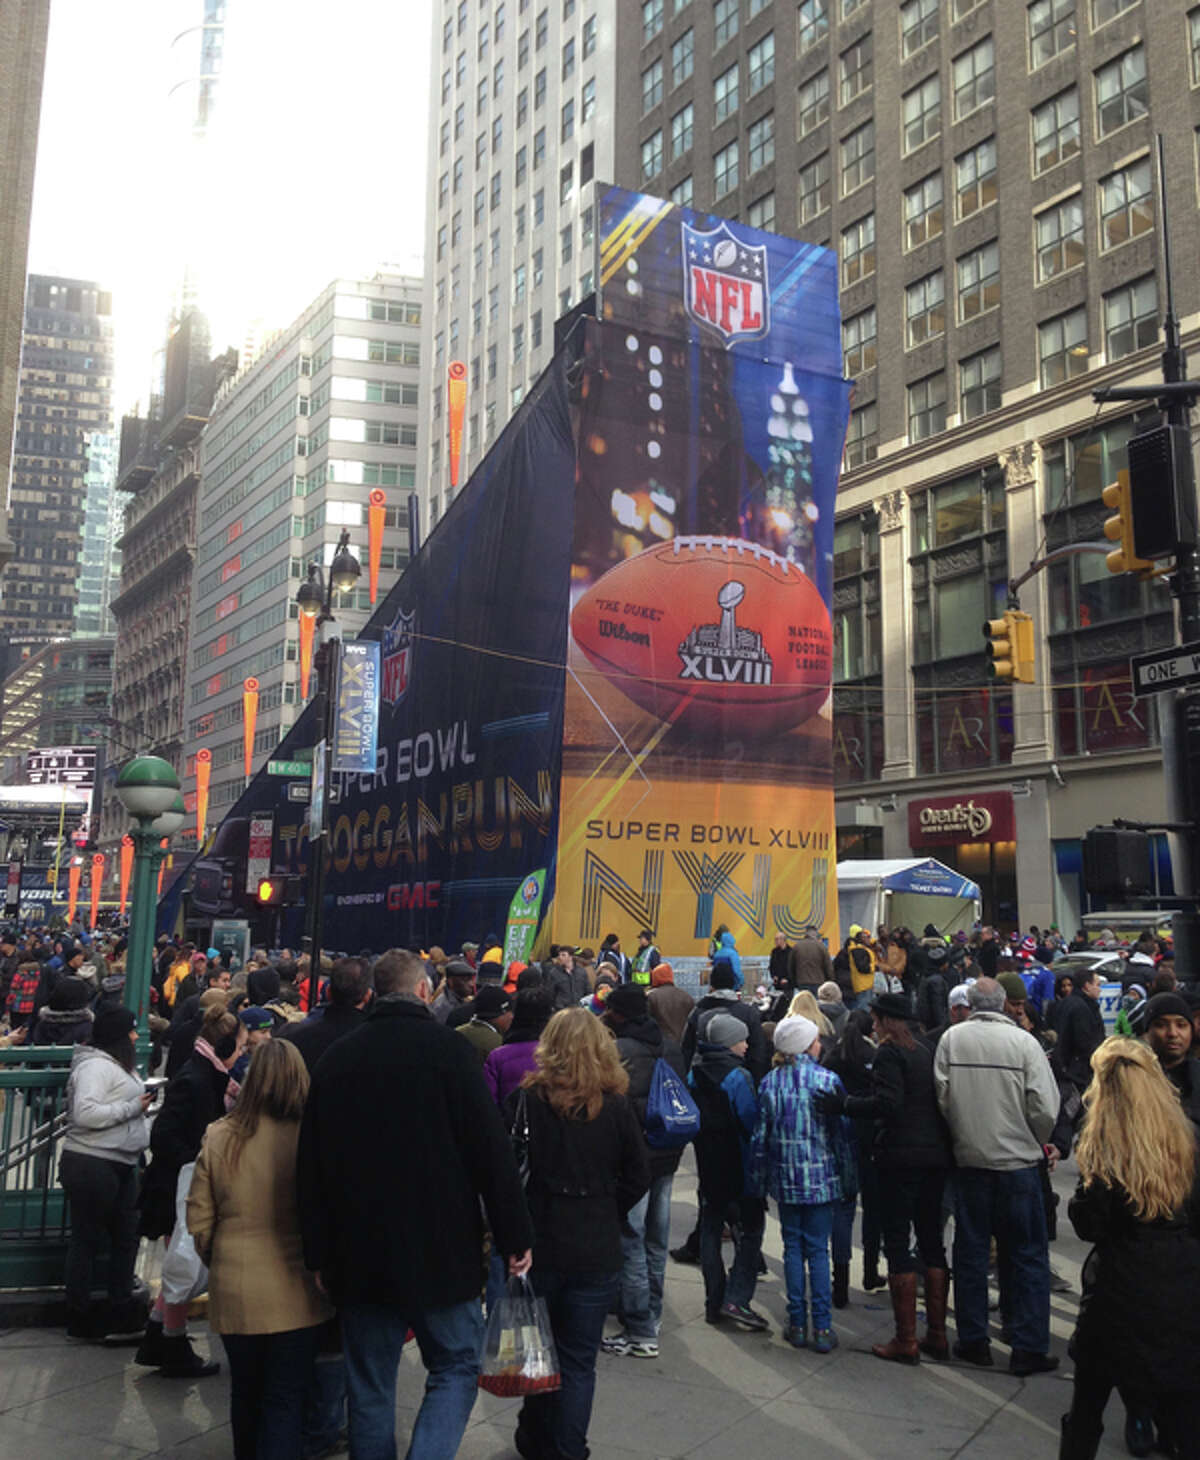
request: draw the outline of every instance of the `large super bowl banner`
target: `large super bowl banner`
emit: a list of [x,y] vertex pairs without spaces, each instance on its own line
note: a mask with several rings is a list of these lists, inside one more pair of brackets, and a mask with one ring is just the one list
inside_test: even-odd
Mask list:
[[716,924],[726,923],[744,952],[767,952],[775,932],[836,931],[835,837],[831,753],[831,563],[834,502],[850,392],[842,378],[835,256],[829,252],[615,188],[598,197],[599,316],[590,330],[579,422],[554,926],[556,939],[594,945],[604,933],[650,927],[669,956],[701,954]]

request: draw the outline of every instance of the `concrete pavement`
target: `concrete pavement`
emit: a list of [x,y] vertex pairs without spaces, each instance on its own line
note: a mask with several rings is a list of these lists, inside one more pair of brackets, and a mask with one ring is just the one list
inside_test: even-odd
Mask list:
[[[755,1304],[773,1322],[771,1335],[745,1334],[705,1325],[699,1269],[669,1263],[661,1355],[656,1361],[602,1356],[590,1439],[593,1460],[754,1457],[763,1460],[802,1453],[858,1460],[936,1456],[991,1460],[1056,1456],[1059,1417],[1069,1405],[1071,1367],[1065,1351],[1076,1313],[1079,1267],[1087,1250],[1065,1232],[1053,1251],[1054,1265],[1075,1284],[1075,1294],[1053,1296],[1054,1350],[1064,1359],[1060,1374],[1019,1380],[1006,1373],[1007,1351],[994,1339],[997,1367],[989,1372],[964,1365],[924,1362],[916,1369],[882,1363],[869,1353],[870,1344],[891,1331],[886,1292],[868,1296],[852,1285],[851,1307],[834,1317],[842,1346],[826,1357],[792,1349],[780,1338],[784,1301],[779,1226],[768,1218],[766,1250],[771,1277],[760,1284]],[[140,1460],[153,1455],[205,1460],[231,1456],[226,1375],[188,1386],[129,1365],[129,1350],[106,1350],[68,1342],[60,1329],[0,1332],[0,1460]],[[460,1454],[466,1460],[498,1460],[515,1455],[511,1443],[518,1403],[481,1393]],[[411,1347],[401,1365],[398,1389],[401,1454],[421,1392],[423,1372]],[[674,1241],[682,1241],[695,1211],[690,1161],[676,1182]],[[1101,1456],[1123,1456],[1121,1407],[1112,1402]],[[1064,1198],[1074,1186],[1074,1170],[1068,1166],[1055,1181]],[[221,1357],[219,1342],[199,1326],[199,1343]],[[856,1253],[851,1283],[861,1275]]]

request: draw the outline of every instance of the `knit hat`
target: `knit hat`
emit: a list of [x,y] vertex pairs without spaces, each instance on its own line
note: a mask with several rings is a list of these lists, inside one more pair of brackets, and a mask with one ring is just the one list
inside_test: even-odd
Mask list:
[[103,994],[111,996],[121,994],[125,985],[125,975],[122,971],[110,975],[101,980],[101,990]]
[[819,1034],[817,1025],[802,1015],[788,1016],[777,1024],[774,1033],[774,1047],[777,1052],[787,1055],[795,1055],[806,1053],[817,1039]]
[[498,983],[490,983],[480,988],[474,1001],[474,1015],[485,1019],[500,1016],[512,1010],[513,1003],[511,998]]
[[730,1014],[718,1010],[706,1023],[703,1030],[703,1037],[707,1043],[728,1048],[748,1038],[748,1026],[741,1020]]
[[1029,953],[1035,953],[1038,944],[1032,935],[1026,935],[1019,944],[1021,951]]
[[876,995],[870,1006],[871,1012],[882,1018],[888,1017],[912,1022],[915,1018],[908,995],[887,992]]
[[272,967],[254,969],[247,977],[247,993],[252,1003],[261,1006],[278,997],[281,984],[280,974]]
[[650,973],[650,988],[655,988],[673,985],[674,981],[672,965],[665,961],[660,961]]
[[969,992],[968,985],[964,983],[956,986],[950,990],[948,997],[948,1008],[963,1007],[969,1008]]
[[119,1043],[136,1025],[136,1020],[132,1011],[122,1006],[113,1006],[102,1010],[96,1014],[93,1024],[90,1042],[96,1047],[105,1047]]
[[727,959],[720,959],[713,965],[710,975],[710,987],[714,989],[733,989],[735,985],[735,977],[732,963]]
[[73,1011],[87,1007],[95,991],[93,987],[77,977],[69,976],[59,980],[49,998],[48,1008],[55,1011]]
[[606,1008],[626,1020],[637,1020],[647,1017],[648,1011],[646,991],[641,986],[630,984],[614,988],[606,1002]]
[[1179,993],[1163,992],[1155,995],[1147,1001],[1142,1015],[1144,1028],[1148,1028],[1156,1018],[1177,1015],[1189,1021],[1192,1017],[1192,1012],[1187,1001]]
[[826,981],[820,985],[817,991],[818,1003],[839,1003],[842,998],[841,990],[835,981]]
[[855,938],[862,930],[861,926],[857,924],[851,924],[848,929],[848,937],[851,939]]
[[240,1009],[237,1017],[244,1024],[248,1031],[253,1032],[269,1028],[273,1029],[275,1021],[268,1009],[253,1005],[247,1005]]
[[1028,995],[1027,987],[1020,975],[1014,972],[1007,972],[998,974],[997,980],[1009,1001],[1016,1003],[1026,1002]]

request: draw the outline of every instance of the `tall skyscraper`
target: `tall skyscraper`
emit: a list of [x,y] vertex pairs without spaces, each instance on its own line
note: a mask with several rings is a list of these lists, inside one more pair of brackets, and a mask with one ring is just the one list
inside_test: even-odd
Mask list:
[[429,521],[435,522],[453,497],[446,452],[445,380],[450,360],[468,365],[461,484],[491,444],[553,352],[554,320],[592,291],[593,212],[590,200],[592,178],[612,179],[614,164],[615,13],[610,0],[438,0],[434,24],[428,178],[425,353],[432,384],[431,408],[422,418],[421,460],[427,473]]
[[110,295],[94,282],[32,275],[28,284],[10,498],[14,558],[0,580],[0,641],[7,645],[6,672],[10,672],[29,650],[72,632],[76,620],[91,438],[112,431],[112,332]]
[[120,553],[117,543],[123,532],[123,504],[118,501],[115,490],[118,440],[112,432],[95,432],[89,440],[85,479],[85,509],[75,619],[75,635],[112,635],[114,627],[110,606],[120,572]]
[[[1098,553],[1070,556],[1033,577],[1019,594],[1038,629],[1037,685],[1012,689],[987,681],[981,624],[1004,609],[1010,581],[1049,549],[1103,539],[1101,489],[1125,463],[1125,442],[1158,414],[1092,400],[1098,387],[1157,379],[1164,294],[1153,140],[1163,132],[1178,308],[1187,345],[1200,344],[1200,279],[1188,264],[1200,247],[1196,176],[1200,85],[1200,9],[1162,0],[903,0],[799,0],[616,0],[621,59],[616,92],[616,175],[645,191],[832,247],[839,253],[845,370],[855,382],[834,551],[835,757],[841,855],[938,856],[981,885],[985,919],[1074,928],[1087,903],[1079,875],[1081,833],[1116,816],[1164,818],[1159,707],[1132,695],[1128,656],[1173,641],[1172,601],[1163,584],[1110,575]],[[1169,889],[1169,857],[1160,846],[1160,875]]]

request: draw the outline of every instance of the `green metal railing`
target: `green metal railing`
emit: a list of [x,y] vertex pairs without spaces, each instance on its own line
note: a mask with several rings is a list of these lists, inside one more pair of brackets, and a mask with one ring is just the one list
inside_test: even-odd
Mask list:
[[60,1287],[62,1283],[69,1228],[64,1194],[57,1180],[58,1159],[66,1123],[66,1086],[73,1049],[67,1046],[0,1049],[0,1215],[0,1288]]

